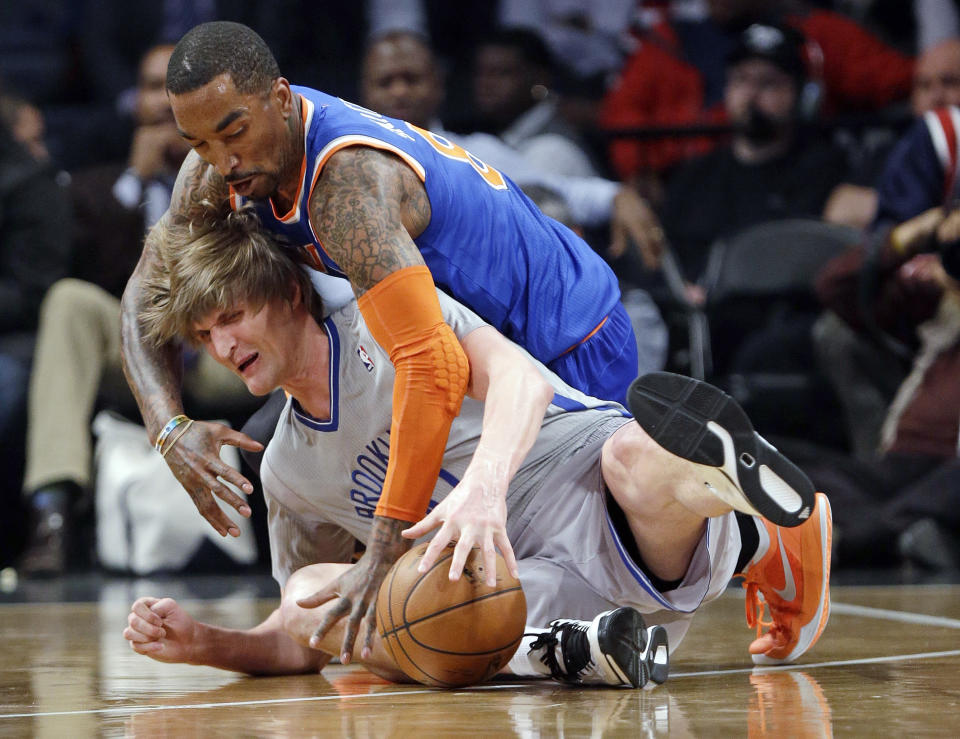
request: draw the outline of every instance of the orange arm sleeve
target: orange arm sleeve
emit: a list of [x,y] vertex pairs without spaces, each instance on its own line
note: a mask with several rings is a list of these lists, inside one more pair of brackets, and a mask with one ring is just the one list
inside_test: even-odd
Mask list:
[[375,340],[388,352],[396,370],[388,468],[376,514],[413,522],[420,520],[425,513],[439,473],[451,423],[458,413],[469,382],[468,360],[453,331],[444,321],[429,270],[424,266],[414,266],[395,271],[359,298],[358,305]]

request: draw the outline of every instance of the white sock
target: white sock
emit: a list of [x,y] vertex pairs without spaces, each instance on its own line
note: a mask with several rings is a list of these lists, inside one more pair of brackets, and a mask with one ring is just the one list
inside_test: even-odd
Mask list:
[[533,628],[528,626],[521,641],[520,645],[507,665],[510,672],[514,675],[520,677],[537,677],[550,675],[550,669],[539,660],[542,649],[532,652],[530,647],[540,634],[551,631],[547,628]]

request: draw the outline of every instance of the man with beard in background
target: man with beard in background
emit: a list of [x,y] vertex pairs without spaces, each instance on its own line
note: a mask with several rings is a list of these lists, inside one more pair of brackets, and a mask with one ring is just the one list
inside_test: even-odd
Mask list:
[[724,103],[733,131],[730,143],[684,165],[670,180],[660,220],[688,278],[696,280],[702,273],[710,243],[757,223],[780,218],[820,216],[826,199],[847,171],[845,157],[837,147],[804,133],[799,125],[810,117],[808,85],[817,83],[808,77],[803,38],[790,28],[755,23],[743,32],[728,58]]
[[[766,221],[803,217],[819,218],[833,189],[842,182],[848,168],[846,156],[838,147],[803,128],[815,113],[816,82],[808,73],[807,47],[801,34],[787,27],[755,23],[744,30],[728,57],[724,104],[732,129],[730,142],[682,166],[669,181],[660,216],[663,228],[686,279],[695,284],[703,275],[711,243]],[[774,328],[775,336],[769,336],[768,327],[760,325],[754,308],[749,315],[724,315],[711,322],[714,369],[719,373],[730,372],[738,360],[738,348],[753,334],[762,330],[764,347],[778,347],[772,353],[789,361],[813,362],[808,338],[813,316],[800,316]]]

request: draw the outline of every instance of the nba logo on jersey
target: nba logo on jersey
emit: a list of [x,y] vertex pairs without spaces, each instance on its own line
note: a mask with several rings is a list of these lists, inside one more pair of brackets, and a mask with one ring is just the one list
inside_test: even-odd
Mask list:
[[357,349],[357,353],[364,365],[368,372],[372,372],[374,369],[374,365],[371,359],[361,344]]

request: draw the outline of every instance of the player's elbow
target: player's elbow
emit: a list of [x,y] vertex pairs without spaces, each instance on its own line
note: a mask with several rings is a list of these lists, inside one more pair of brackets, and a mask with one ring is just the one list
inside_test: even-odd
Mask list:
[[[546,410],[554,395],[554,388],[532,362],[518,352],[516,359],[505,366],[501,366],[498,376],[491,378],[490,386],[497,392],[508,394],[508,388],[512,386],[533,404]],[[514,392],[508,395],[513,396]]]
[[539,403],[546,409],[554,396],[554,388],[536,368],[528,363],[526,370],[528,377],[527,384]]

